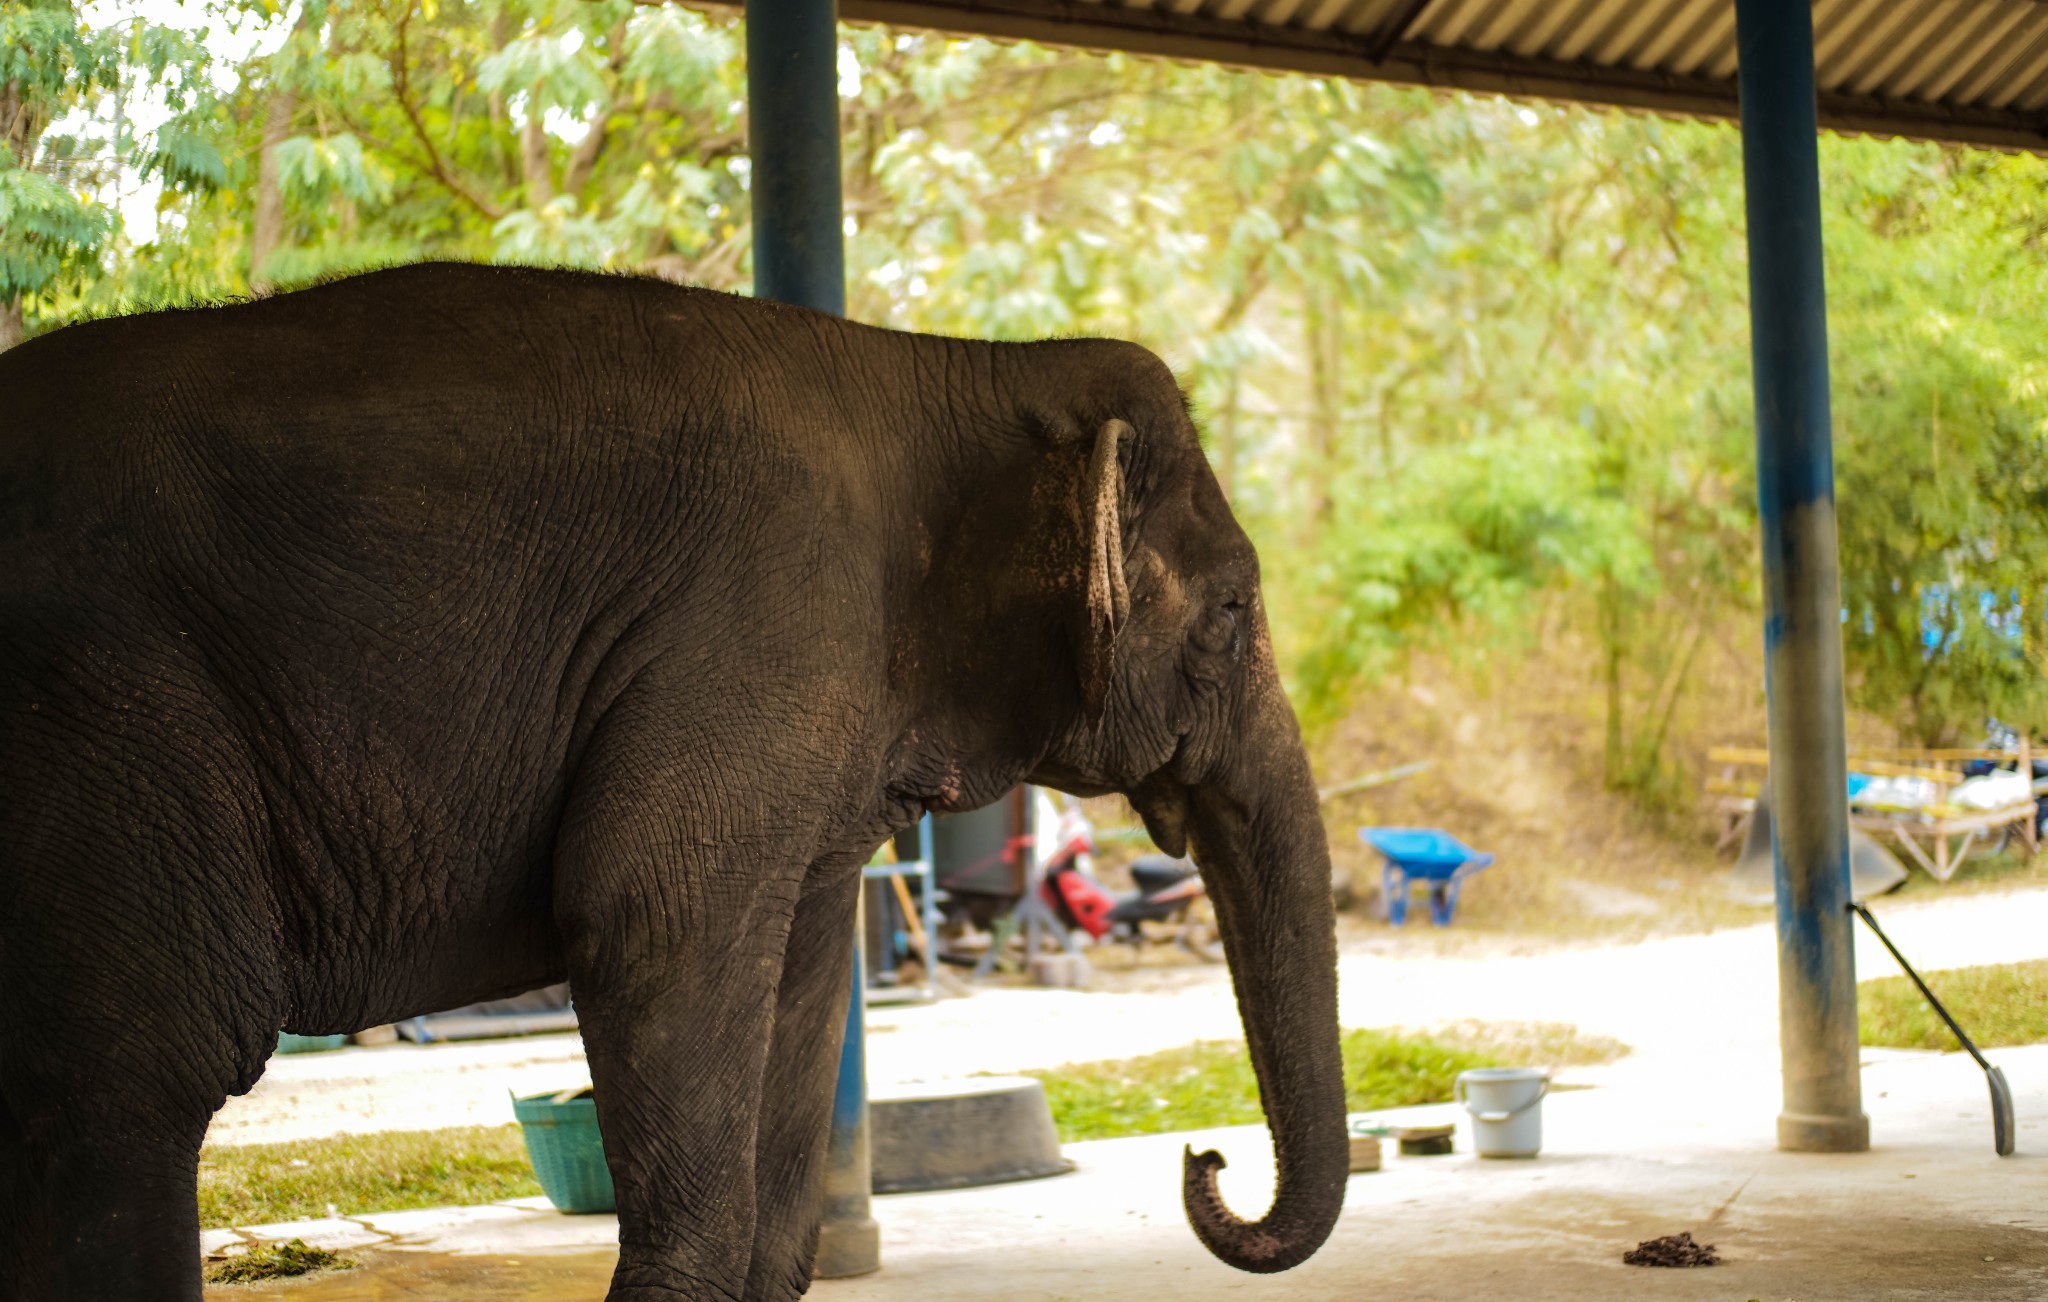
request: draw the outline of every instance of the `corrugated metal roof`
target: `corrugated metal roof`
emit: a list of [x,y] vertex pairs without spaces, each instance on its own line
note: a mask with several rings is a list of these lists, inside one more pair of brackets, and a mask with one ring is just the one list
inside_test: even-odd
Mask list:
[[[1292,71],[1711,117],[1733,117],[1736,110],[1734,0],[840,0],[844,19]],[[2048,152],[2048,0],[1814,0],[1820,122],[1835,129]]]

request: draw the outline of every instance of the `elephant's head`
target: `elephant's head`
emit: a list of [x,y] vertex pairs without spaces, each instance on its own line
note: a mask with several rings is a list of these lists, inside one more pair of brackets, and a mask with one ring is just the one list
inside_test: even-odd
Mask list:
[[[1278,1160],[1276,1200],[1262,1220],[1242,1221],[1219,1198],[1215,1177],[1224,1160],[1214,1152],[1186,1156],[1184,1199],[1193,1229],[1216,1256],[1247,1271],[1278,1272],[1302,1262],[1324,1242],[1340,1211],[1349,1164],[1337,1016],[1334,925],[1328,850],[1307,758],[1276,669],[1254,548],[1233,517],[1173,379],[1156,357],[1134,346],[1077,341],[1028,347],[1066,352],[1070,391],[1043,393],[1029,483],[1028,522],[1015,518],[1017,545],[997,571],[1014,577],[1012,592],[1039,612],[1037,635],[1024,638],[1044,668],[1035,700],[1062,703],[1042,716],[1030,781],[1081,794],[1126,793],[1161,848],[1175,855],[1193,851],[1214,901]],[[1023,486],[1013,479],[996,491],[1016,494]]]

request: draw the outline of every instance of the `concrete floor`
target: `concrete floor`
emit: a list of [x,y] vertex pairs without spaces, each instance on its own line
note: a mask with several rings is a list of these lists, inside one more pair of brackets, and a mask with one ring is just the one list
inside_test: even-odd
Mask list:
[[[824,1302],[999,1300],[1198,1298],[1524,1300],[1536,1302],[1653,1298],[1822,1302],[1833,1299],[2046,1299],[2048,1288],[2048,1046],[1994,1051],[2013,1085],[2020,1119],[2018,1156],[1994,1157],[1983,1077],[1964,1056],[1873,1052],[1863,1072],[1875,1150],[1851,1157],[1784,1154],[1771,1148],[1777,1089],[1771,1060],[1745,1055],[1712,1068],[1619,1064],[1598,1087],[1553,1094],[1545,1103],[1545,1153],[1530,1162],[1479,1161],[1462,1126],[1453,1156],[1388,1159],[1384,1171],[1352,1177],[1344,1214],[1330,1242],[1309,1264],[1279,1277],[1242,1276],[1209,1259],[1187,1229],[1178,1206],[1178,1157],[1184,1142],[1219,1147],[1231,1160],[1224,1188],[1242,1213],[1257,1213],[1269,1189],[1264,1131],[1256,1127],[1069,1145],[1075,1174],[997,1188],[877,1198],[885,1268],[866,1279],[820,1282],[811,1294]],[[207,1297],[338,1302],[427,1297],[449,1302],[534,1298],[570,1302],[601,1299],[612,1259],[613,1217],[562,1217],[526,1201],[487,1208],[404,1213],[259,1230],[260,1237],[302,1236],[358,1249],[361,1269],[310,1281],[210,1290]],[[1709,1269],[1655,1270],[1623,1266],[1620,1255],[1641,1240],[1682,1231],[1719,1248],[1727,1262]],[[1461,1115],[1442,1105],[1397,1114],[1418,1120]]]
[[[1541,948],[1410,927],[1401,933],[1378,927],[1348,932],[1340,967],[1341,1016],[1345,1026],[1428,1026],[1458,1019],[1568,1022],[1633,1046],[1628,1072],[1725,1074],[1733,1061],[1761,1061],[1767,1088],[1776,1091],[1777,1003],[1775,936],[1761,910],[1757,925],[1622,945]],[[1086,992],[983,987],[968,998],[869,1011],[869,1078],[876,1086],[984,1071],[1003,1073],[1140,1054],[1204,1039],[1242,1038],[1228,976],[1219,965],[1102,973],[1101,989]],[[508,1094],[560,1090],[589,1080],[579,1038],[572,1034],[429,1046],[399,1045],[274,1058],[254,1090],[217,1114],[209,1138],[216,1144],[257,1143],[362,1131],[510,1123]],[[2048,890],[1879,902],[1886,928],[1921,970],[2048,957]],[[1858,929],[1857,967],[1867,977],[1896,972],[1890,957]],[[1451,957],[1433,952],[1439,940],[1460,942]]]
[[[2048,1047],[1992,1051],[2014,1087],[2021,1121],[2017,1157],[1994,1158],[1983,1078],[1964,1056],[1867,1051],[1864,1088],[1876,1149],[1862,1156],[1781,1155],[1771,1147],[1778,1103],[1774,937],[1762,925],[1620,946],[1552,948],[1532,953],[1479,944],[1446,956],[1387,932],[1346,948],[1341,964],[1345,1024],[1425,1026],[1455,1018],[1567,1021],[1634,1046],[1630,1058],[1563,1076],[1587,1087],[1549,1098],[1545,1154],[1531,1162],[1479,1162],[1463,1132],[1452,1157],[1387,1160],[1386,1170],[1352,1178],[1346,1210],[1329,1244],[1308,1265],[1274,1278],[1239,1275],[1208,1258],[1187,1229],[1178,1206],[1180,1146],[1216,1145],[1232,1160],[1224,1187],[1243,1214],[1264,1206],[1267,1144],[1260,1128],[1069,1145],[1077,1173],[1031,1184],[876,1200],[886,1266],[868,1279],[820,1282],[811,1295],[826,1302],[1085,1299],[1223,1298],[1592,1299],[2006,1299],[2048,1302]],[[541,1199],[488,1207],[440,1209],[208,1234],[206,1247],[244,1236],[306,1239],[354,1251],[364,1265],[342,1274],[272,1286],[210,1290],[209,1299],[593,1302],[602,1297],[614,1257],[615,1219],[558,1216]],[[1097,993],[1006,989],[872,1014],[868,1059],[876,1083],[1113,1057],[1242,1032],[1220,968],[1181,968],[1107,979]],[[275,1059],[255,1093],[222,1111],[211,1138],[222,1143],[510,1120],[506,1093],[565,1088],[586,1070],[574,1035],[500,1042],[365,1049]],[[1922,969],[2048,956],[2048,891],[1889,903],[1885,924]],[[1620,1254],[1640,1240],[1683,1231],[1719,1246],[1728,1264],[1698,1271],[1626,1268]],[[1889,974],[1891,961],[1859,934],[1859,972]],[[1436,1107],[1406,1111],[1417,1118],[1457,1115]]]

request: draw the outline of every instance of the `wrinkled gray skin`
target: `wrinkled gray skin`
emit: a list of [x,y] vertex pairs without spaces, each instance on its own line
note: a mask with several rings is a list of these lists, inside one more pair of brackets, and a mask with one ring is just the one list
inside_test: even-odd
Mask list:
[[620,1203],[622,1247],[611,1298],[793,1298],[809,1283],[859,864],[925,810],[968,809],[1027,779],[1077,793],[1126,792],[1169,854],[1189,847],[1209,878],[1278,1152],[1279,1194],[1263,1220],[1238,1220],[1215,1194],[1213,1153],[1187,1158],[1189,1221],[1218,1257],[1251,1271],[1284,1270],[1315,1251],[1339,1214],[1346,1166],[1327,849],[1296,724],[1276,679],[1253,550],[1231,516],[1170,373],[1143,348],[1101,340],[999,345],[891,333],[777,305],[616,277],[433,265],[392,270],[251,304],[87,323],[0,355],[0,1295],[10,1299],[198,1299],[194,1161],[211,1112],[258,1079],[278,1031],[338,1033],[569,978],[576,991]]

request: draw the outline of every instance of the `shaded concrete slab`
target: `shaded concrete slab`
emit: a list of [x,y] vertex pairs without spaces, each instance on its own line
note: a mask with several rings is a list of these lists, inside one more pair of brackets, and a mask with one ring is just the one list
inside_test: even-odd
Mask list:
[[[1008,1186],[877,1199],[885,1269],[864,1279],[820,1282],[811,1295],[826,1302],[938,1299],[995,1302],[1233,1297],[1318,1300],[1381,1296],[1449,1302],[1495,1296],[1541,1302],[1653,1298],[1821,1302],[1880,1299],[2048,1299],[2048,1047],[1995,1051],[2013,1084],[2020,1117],[2018,1156],[1994,1157],[1982,1075],[1961,1055],[1878,1054],[1863,1072],[1876,1149],[1853,1157],[1787,1154],[1772,1149],[1776,1091],[1768,1058],[1725,1063],[1715,1072],[1615,1072],[1609,1086],[1553,1095],[1545,1104],[1545,1154],[1528,1162],[1476,1160],[1462,1123],[1454,1155],[1388,1159],[1384,1171],[1351,1178],[1345,1211],[1327,1247],[1306,1266],[1276,1277],[1245,1276],[1215,1263],[1192,1239],[1178,1205],[1182,1145],[1217,1146],[1230,1160],[1223,1189],[1241,1213],[1256,1214],[1270,1193],[1269,1149],[1260,1127],[1068,1145],[1075,1174]],[[505,1215],[406,1213],[400,1241],[360,1252],[363,1269],[278,1290],[213,1290],[208,1297],[338,1302],[385,1297],[590,1299],[603,1298],[616,1218],[555,1216],[524,1201]],[[1727,1264],[1694,1271],[1624,1267],[1620,1255],[1641,1240],[1682,1231],[1720,1248]],[[1416,1123],[1461,1119],[1456,1108],[1441,1106],[1386,1114]]]

